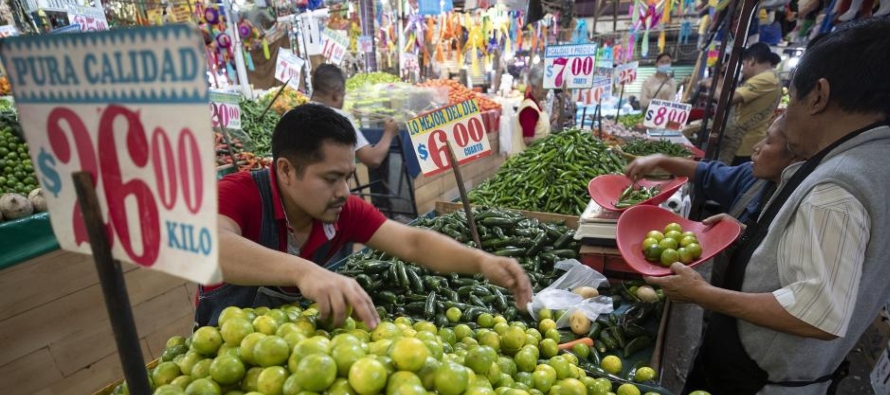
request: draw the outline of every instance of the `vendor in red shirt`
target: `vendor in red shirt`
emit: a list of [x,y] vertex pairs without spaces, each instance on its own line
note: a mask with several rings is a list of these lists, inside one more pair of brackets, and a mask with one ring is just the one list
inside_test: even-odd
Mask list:
[[325,265],[333,254],[346,242],[360,243],[438,272],[481,273],[491,282],[509,289],[515,294],[517,306],[526,306],[532,296],[529,279],[515,260],[496,256],[468,247],[435,232],[407,226],[387,219],[374,207],[349,192],[348,179],[355,170],[356,132],[348,120],[325,106],[309,104],[292,109],[281,118],[272,135],[272,169],[228,175],[219,182],[219,212],[220,264],[225,283],[214,286],[200,287],[196,315],[197,326],[216,325],[220,312],[227,306],[252,307],[266,306],[273,307],[296,300],[300,295],[317,303],[321,318],[333,317],[335,324],[342,323],[350,305],[357,318],[373,328],[379,321],[371,299],[354,279],[326,270]]
[[517,131],[521,131],[521,133],[514,133],[513,144],[513,151],[517,153],[522,151],[535,140],[547,136],[550,132],[550,117],[547,112],[543,110],[542,103],[546,98],[547,92],[543,86],[543,68],[536,66],[530,69],[528,77],[528,86],[525,98],[520,105],[517,119],[518,123]]

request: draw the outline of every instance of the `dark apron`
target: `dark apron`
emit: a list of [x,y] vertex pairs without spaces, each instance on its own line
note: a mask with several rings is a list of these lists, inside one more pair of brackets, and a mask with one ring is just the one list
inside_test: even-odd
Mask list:
[[[198,286],[198,300],[195,316],[195,329],[204,326],[218,326],[218,318],[223,309],[230,306],[235,306],[243,308],[264,306],[272,308],[295,302],[301,299],[299,292],[291,292],[278,287],[252,286],[242,286],[224,283],[220,286],[208,291],[202,286]],[[274,203],[270,181],[269,170],[252,171],[251,175],[260,192],[262,204],[262,213],[260,238],[257,242],[261,245],[272,250],[280,251],[279,226],[274,214]],[[318,263],[325,263],[332,255],[332,240],[328,240],[313,252],[312,261]]]
[[[738,330],[738,320],[733,317],[713,312],[692,369],[682,393],[687,394],[694,390],[704,390],[716,395],[754,395],[767,385],[787,387],[802,387],[830,381],[837,382],[846,375],[849,364],[845,361],[832,373],[810,380],[771,382],[768,374],[752,359],[743,346]],[[827,154],[841,144],[879,125],[875,124],[846,135],[805,162],[778,193],[775,199],[759,218],[749,219],[747,228],[737,244],[725,273],[723,288],[741,292],[746,269],[754,252],[767,236],[769,227],[781,208],[793,192],[816,168]],[[766,203],[767,198],[761,202],[761,210]]]

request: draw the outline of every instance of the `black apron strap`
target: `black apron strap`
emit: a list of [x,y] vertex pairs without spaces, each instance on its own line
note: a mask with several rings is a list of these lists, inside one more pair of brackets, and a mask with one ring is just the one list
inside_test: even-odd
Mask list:
[[262,210],[261,231],[259,243],[268,248],[278,251],[280,248],[279,227],[274,215],[274,207],[269,169],[258,170],[251,172],[251,176],[259,190],[262,203]]

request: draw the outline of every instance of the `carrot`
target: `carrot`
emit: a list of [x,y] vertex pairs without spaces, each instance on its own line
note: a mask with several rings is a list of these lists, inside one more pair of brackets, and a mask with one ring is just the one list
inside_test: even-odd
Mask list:
[[571,350],[575,345],[580,344],[584,344],[592,348],[594,344],[594,340],[589,337],[585,337],[576,340],[564,343],[558,345],[558,348],[564,350]]

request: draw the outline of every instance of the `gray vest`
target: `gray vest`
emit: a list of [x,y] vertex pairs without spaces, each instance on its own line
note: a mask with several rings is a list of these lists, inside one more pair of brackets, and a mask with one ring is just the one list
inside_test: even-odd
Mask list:
[[[770,381],[811,380],[831,373],[853,347],[890,295],[890,173],[885,164],[890,151],[890,127],[883,126],[864,133],[842,144],[829,154],[816,169],[791,195],[779,212],[770,227],[767,237],[754,253],[746,270],[742,291],[752,293],[770,293],[787,285],[780,283],[777,260],[780,237],[787,229],[804,197],[817,185],[829,182],[839,185],[858,199],[867,211],[870,219],[870,236],[867,246],[854,311],[845,337],[829,341],[805,338],[779,332],[739,320],[739,333],[745,349],[761,368],[770,373]],[[766,386],[759,394],[810,394],[825,393],[828,385],[824,383],[800,388]],[[788,168],[783,176],[786,181],[800,164]]]

